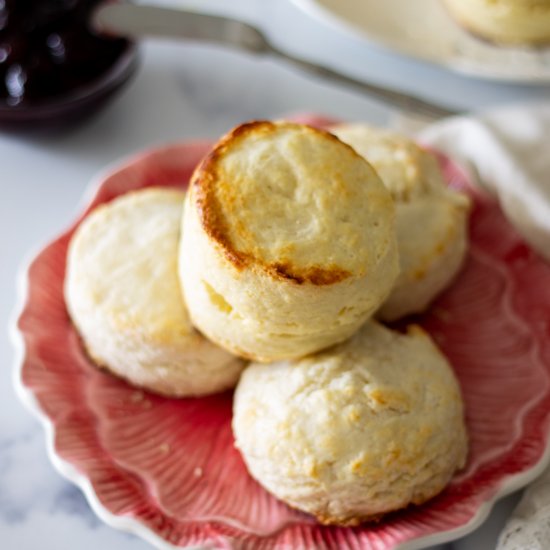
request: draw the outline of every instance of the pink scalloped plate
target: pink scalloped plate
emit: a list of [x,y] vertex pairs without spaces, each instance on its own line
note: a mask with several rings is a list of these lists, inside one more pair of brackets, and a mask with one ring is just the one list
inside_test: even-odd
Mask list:
[[[314,549],[362,549],[419,548],[462,536],[481,523],[499,497],[530,482],[547,463],[550,416],[550,268],[521,239],[492,201],[471,190],[462,171],[446,158],[440,158],[449,183],[468,191],[475,201],[470,224],[471,245],[466,265],[453,286],[418,321],[432,334],[456,370],[464,395],[471,448],[468,464],[443,493],[425,505],[392,514],[379,523],[355,528],[327,527],[277,501],[252,480],[234,446],[230,426],[232,393],[197,399],[172,400],[140,391],[96,368],[85,355],[64,305],[63,286],[67,246],[77,223],[44,248],[30,264],[18,327],[23,349],[18,381],[20,394],[45,423],[50,439],[52,460],[59,470],[83,489],[95,511],[112,526],[132,531],[160,548],[197,547],[251,549],[293,548]],[[86,211],[127,191],[154,185],[184,188],[194,167],[210,146],[205,141],[172,145],[139,155],[102,178]]]

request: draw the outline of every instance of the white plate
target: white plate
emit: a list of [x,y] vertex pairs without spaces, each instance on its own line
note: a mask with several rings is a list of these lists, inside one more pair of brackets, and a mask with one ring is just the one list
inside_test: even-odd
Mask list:
[[465,74],[485,78],[530,83],[550,82],[550,48],[538,49],[511,47],[500,47],[478,39],[466,32],[453,21],[439,0],[291,0],[298,6],[317,20],[347,34],[351,34],[368,42],[421,60],[428,61]]

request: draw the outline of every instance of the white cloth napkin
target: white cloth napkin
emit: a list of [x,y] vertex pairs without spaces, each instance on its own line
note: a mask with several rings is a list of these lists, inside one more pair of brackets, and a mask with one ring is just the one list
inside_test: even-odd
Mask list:
[[499,109],[477,116],[452,118],[432,125],[421,131],[419,136],[422,141],[436,147],[461,162],[472,170],[474,178],[487,190],[497,196],[506,215],[530,245],[550,261],[550,102],[532,105]]
[[[508,218],[533,248],[550,262],[550,102],[536,105],[522,106],[496,110],[483,115],[451,118],[425,128],[419,135],[420,140],[445,152],[470,169],[474,178],[482,187],[496,196]],[[550,467],[527,488],[522,499],[508,521],[499,539],[497,550],[550,550]]]

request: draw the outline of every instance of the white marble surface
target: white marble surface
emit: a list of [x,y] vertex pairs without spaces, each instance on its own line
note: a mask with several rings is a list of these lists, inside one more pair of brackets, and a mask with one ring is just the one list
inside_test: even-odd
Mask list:
[[[66,226],[75,213],[91,175],[118,158],[150,145],[193,137],[218,135],[244,119],[279,116],[290,112],[315,111],[350,119],[362,119],[385,124],[392,113],[365,98],[320,82],[314,82],[268,60],[259,60],[217,48],[180,43],[150,43],[145,46],[142,66],[137,77],[113,102],[93,119],[71,132],[49,136],[26,136],[0,133],[0,258],[0,323],[6,328],[16,302],[16,272],[22,260]],[[47,460],[43,430],[17,400],[11,382],[15,354],[6,329],[0,332],[0,477],[0,547],[4,550],[78,550],[95,549],[139,550],[149,548],[147,543],[103,525],[93,514],[79,490],[59,476]],[[435,68],[364,47],[355,40],[329,32],[308,19],[285,0],[200,1],[179,3],[239,14],[257,21],[285,47],[302,55],[331,63],[348,72],[405,89],[462,109],[479,109],[490,105],[547,96],[550,89],[497,84],[467,79]],[[488,521],[471,535],[443,547],[464,550],[490,550],[516,496],[499,503]]]

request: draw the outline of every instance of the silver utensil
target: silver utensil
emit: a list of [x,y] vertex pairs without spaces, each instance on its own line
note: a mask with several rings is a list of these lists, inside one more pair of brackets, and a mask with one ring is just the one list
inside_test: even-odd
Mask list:
[[329,68],[291,55],[274,46],[261,31],[249,24],[235,19],[174,8],[133,4],[129,2],[115,2],[100,6],[94,15],[93,25],[102,32],[133,37],[160,37],[181,38],[194,41],[215,43],[240,49],[256,55],[268,55],[290,64],[311,75],[350,87],[385,104],[399,109],[404,112],[430,119],[437,119],[459,114],[457,111],[431,103],[417,97],[353,78]]

